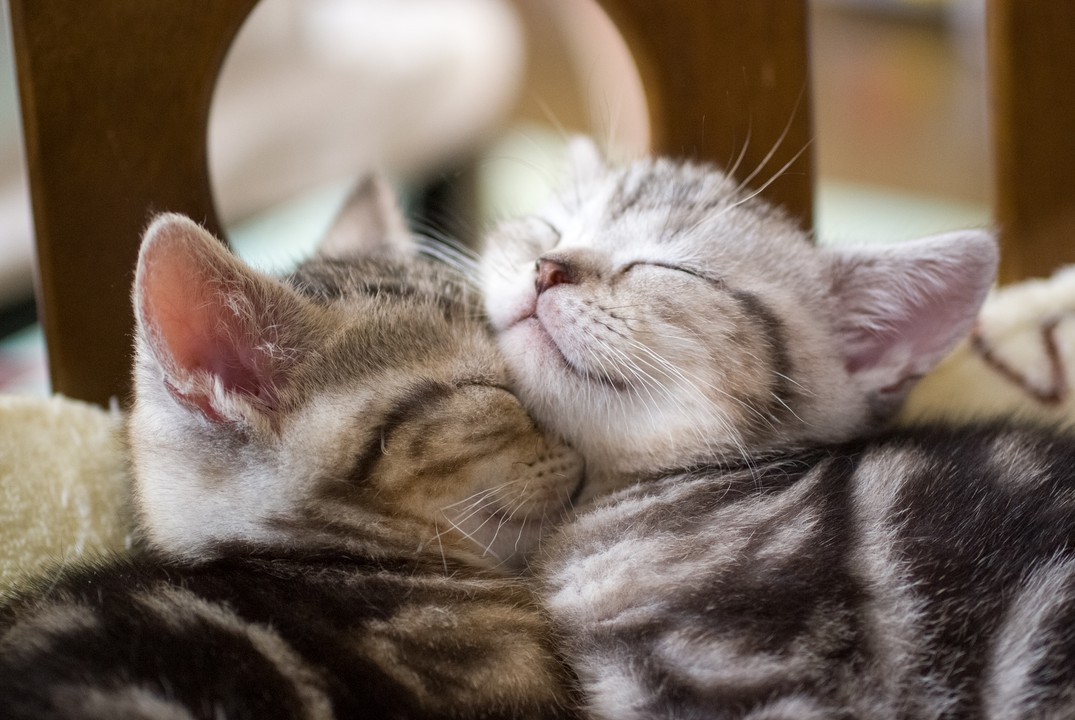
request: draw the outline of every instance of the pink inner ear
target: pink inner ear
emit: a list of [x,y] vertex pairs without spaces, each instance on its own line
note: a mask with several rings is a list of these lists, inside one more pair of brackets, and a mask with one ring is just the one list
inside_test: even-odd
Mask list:
[[[263,350],[269,330],[259,327],[257,287],[225,255],[226,251],[208,246],[204,238],[191,237],[181,227],[160,229],[165,235],[157,239],[144,255],[141,282],[143,319],[150,331],[157,355],[173,375],[190,377],[202,370],[218,378],[224,389],[254,398],[271,407],[275,399],[273,369],[270,356]],[[207,411],[208,398],[184,396],[186,400]]]
[[996,258],[995,245],[989,235],[970,231],[936,236],[876,250],[855,250],[837,251],[838,282],[835,287],[839,297],[844,325],[842,329],[846,367],[852,373],[868,373],[877,390],[907,387],[909,382],[926,373],[950,351],[970,330],[994,277]]
[[[848,347],[852,349],[846,358],[847,369],[852,373],[885,363],[889,356],[898,355],[901,347],[911,357],[930,362],[939,360],[969,328],[967,310],[962,304],[949,302],[948,304],[930,305],[922,303],[908,303],[905,307],[894,307],[892,312],[901,314],[889,318],[883,327],[872,330],[861,327],[847,333]],[[912,368],[908,368],[908,372],[917,372]]]

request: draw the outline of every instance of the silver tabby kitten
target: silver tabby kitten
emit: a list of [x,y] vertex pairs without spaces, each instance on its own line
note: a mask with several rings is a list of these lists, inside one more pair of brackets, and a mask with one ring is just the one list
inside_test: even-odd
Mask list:
[[545,617],[525,587],[506,572],[522,566],[544,526],[562,516],[582,474],[578,456],[543,435],[507,388],[506,368],[480,318],[480,302],[452,269],[418,255],[383,186],[364,183],[315,257],[282,280],[246,268],[199,226],[180,215],[159,216],[143,238],[134,292],[137,322],[136,397],[128,428],[136,478],[135,503],[148,551],[100,565],[63,569],[0,608],[0,717],[11,718],[488,718],[575,717],[573,682],[552,645]]
[[1000,427],[884,431],[882,427],[912,384],[968,331],[995,272],[996,244],[985,232],[961,232],[884,248],[819,248],[788,219],[713,167],[656,159],[611,169],[586,145],[579,145],[573,185],[541,215],[506,225],[491,238],[484,271],[488,310],[522,402],[584,454],[590,479],[578,517],[552,540],[540,576],[546,601],[597,718],[1075,718],[1075,443],[1067,437]]

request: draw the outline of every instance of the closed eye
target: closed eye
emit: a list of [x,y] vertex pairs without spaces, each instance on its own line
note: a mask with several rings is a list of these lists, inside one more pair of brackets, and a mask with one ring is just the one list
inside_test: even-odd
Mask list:
[[629,264],[623,268],[622,272],[626,273],[637,266],[647,266],[660,268],[686,274],[716,285],[723,287],[723,282],[720,278],[716,278],[690,267],[651,261],[637,261]]

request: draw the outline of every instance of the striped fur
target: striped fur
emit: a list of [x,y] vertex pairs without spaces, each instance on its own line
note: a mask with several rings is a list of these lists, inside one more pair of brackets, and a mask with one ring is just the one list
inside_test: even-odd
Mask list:
[[215,560],[196,563],[140,557],[67,572],[60,578],[43,579],[35,591],[0,611],[0,702],[4,718],[205,718],[574,718],[571,680],[550,644],[547,623],[524,586],[517,581],[476,572],[472,567],[428,561],[407,557],[374,559],[332,548],[319,552],[234,548]]
[[143,240],[134,293],[137,328],[136,399],[128,429],[136,476],[134,502],[144,545],[132,558],[57,570],[0,607],[0,717],[13,718],[575,718],[575,683],[558,656],[545,615],[515,572],[525,566],[546,525],[562,517],[580,481],[581,463],[572,450],[541,432],[507,388],[507,370],[481,320],[477,299],[454,270],[419,255],[403,231],[386,190],[370,182],[360,188],[316,257],[283,280],[263,276],[231,257],[219,242],[185,217],[158,217]]
[[544,597],[597,718],[1075,718],[1075,442],[1070,436],[1014,427],[883,429],[907,391],[970,327],[995,271],[996,248],[987,233],[963,232],[884,248],[818,248],[781,214],[713,168],[654,159],[610,169],[590,159],[561,198],[536,218],[507,225],[494,235],[485,262],[486,304],[522,399],[541,421],[559,430],[586,457],[588,478],[578,516],[550,541],[538,572]]
[[606,718],[1071,718],[1075,711],[1075,442],[1036,430],[990,427],[965,429],[917,428],[759,462],[752,468],[700,468],[620,490],[565,527],[545,567],[548,607],[560,626],[567,656],[574,659],[596,717]]

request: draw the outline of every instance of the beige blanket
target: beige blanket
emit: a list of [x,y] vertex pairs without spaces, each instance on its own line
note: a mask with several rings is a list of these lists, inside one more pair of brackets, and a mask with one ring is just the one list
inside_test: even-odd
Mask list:
[[127,468],[121,438],[119,413],[57,396],[49,399],[0,395],[0,595],[23,573],[35,573],[50,564],[69,562],[105,549],[123,550],[128,544],[128,516],[126,510]]

